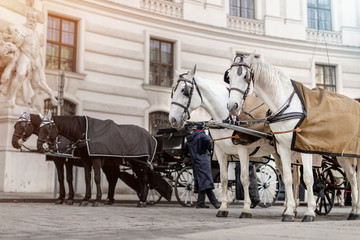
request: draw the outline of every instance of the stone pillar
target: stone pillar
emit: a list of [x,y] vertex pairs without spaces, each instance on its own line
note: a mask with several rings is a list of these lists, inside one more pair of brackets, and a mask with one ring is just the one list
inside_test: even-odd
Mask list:
[[[53,92],[47,85],[44,72],[44,68],[41,58],[41,45],[43,44],[41,36],[36,32],[36,24],[39,20],[39,11],[33,8],[34,0],[20,1],[14,0],[1,3],[2,6],[9,14],[26,16],[26,23],[23,22],[23,18],[19,18],[19,22],[15,22],[9,23],[5,31],[0,31],[0,144],[0,191],[11,192],[53,192],[54,184],[54,164],[51,162],[45,162],[45,155],[36,153],[24,152],[13,148],[11,142],[16,120],[20,117],[20,113],[29,109],[33,113],[37,113],[33,106],[33,97],[38,90],[42,90],[48,93],[51,98],[55,100]],[[33,135],[26,143],[27,146],[35,150],[37,137]],[[32,84],[36,82],[39,84]]]

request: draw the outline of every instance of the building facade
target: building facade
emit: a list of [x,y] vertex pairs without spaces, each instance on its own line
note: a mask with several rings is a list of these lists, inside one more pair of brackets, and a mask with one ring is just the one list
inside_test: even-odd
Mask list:
[[[168,126],[167,115],[169,111],[171,87],[177,73],[185,73],[197,64],[197,75],[223,81],[223,75],[236,55],[248,55],[255,51],[257,56],[281,69],[292,78],[310,87],[318,86],[354,98],[360,98],[360,1],[354,0],[168,0],[35,0],[33,7],[42,16],[36,30],[44,37],[42,51],[48,85],[56,92],[59,71],[65,71],[65,85],[64,92],[65,104],[63,108],[64,114],[88,115],[100,119],[111,119],[120,124],[136,124],[154,133],[159,127]],[[27,0],[0,1],[0,31],[5,31],[12,24],[26,22]],[[40,112],[51,108],[47,95],[40,92],[35,98],[35,106]],[[191,120],[209,120],[207,113],[200,109]]]

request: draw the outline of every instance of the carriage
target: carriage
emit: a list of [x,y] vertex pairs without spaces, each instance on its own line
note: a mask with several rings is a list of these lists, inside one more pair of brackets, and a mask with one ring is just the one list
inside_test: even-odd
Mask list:
[[[194,190],[194,181],[190,157],[184,148],[185,144],[185,138],[187,134],[186,129],[196,126],[196,122],[188,122],[183,129],[179,130],[172,128],[159,129],[155,137],[158,143],[157,149],[154,161],[154,171],[159,172],[169,183],[174,189],[174,193],[177,201],[184,207],[194,207],[197,200],[197,194]],[[269,207],[275,202],[279,193],[280,183],[279,176],[276,169],[270,163],[273,159],[266,156],[256,161],[256,172],[260,198],[259,206],[264,207]],[[230,203],[241,199],[241,185],[239,172],[235,170],[236,165],[239,161],[236,155],[230,155],[228,170],[232,177],[228,183],[228,197]],[[219,164],[212,153],[212,172],[215,188],[214,192],[219,198],[221,190]],[[154,204],[161,200],[161,195],[155,190],[150,188],[147,203]]]

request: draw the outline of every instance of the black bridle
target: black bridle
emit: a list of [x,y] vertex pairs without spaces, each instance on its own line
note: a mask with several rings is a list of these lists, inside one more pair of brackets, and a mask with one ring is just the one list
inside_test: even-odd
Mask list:
[[[260,123],[264,122],[267,123],[271,123],[300,118],[301,119],[306,115],[305,111],[301,112],[284,113],[289,107],[293,98],[296,92],[294,88],[294,90],[282,107],[274,113],[268,112],[266,117],[262,119],[257,119],[250,121],[241,121],[244,123],[240,125],[247,125]],[[238,76],[242,76],[242,67],[245,67],[247,72],[245,80],[248,84],[248,85],[245,91],[241,89],[237,88],[229,88],[229,95],[232,90],[238,91],[243,94],[242,103],[242,111],[246,114],[253,118],[255,118],[252,115],[245,111],[244,107],[244,103],[249,93],[251,85],[251,82],[255,82],[254,78],[254,74],[252,70],[251,66],[244,62],[240,61],[241,62],[234,62],[229,69],[225,71],[224,78],[224,82],[229,84],[230,83],[228,74],[232,67],[239,67],[237,72]]]
[[[56,137],[52,139],[51,136],[51,135],[53,128],[55,129],[56,133],[55,135],[57,136],[58,130],[56,125],[54,121],[52,120],[45,120],[40,124],[39,129],[39,136],[37,141],[43,144],[41,145],[44,146],[44,144],[47,144],[48,146],[53,145],[56,143]],[[45,127],[48,126],[49,126],[49,130],[47,136],[44,138],[46,139],[40,138],[40,132],[41,128]]]
[[[194,77],[190,80],[186,79],[184,76],[188,75],[188,73],[185,73],[180,75],[176,85],[172,90],[171,97],[172,100],[173,98],[173,94],[177,89],[180,82],[184,82],[185,84],[184,89],[182,89],[183,95],[187,97],[188,97],[188,101],[186,105],[186,106],[180,103],[173,101],[170,103],[181,107],[184,109],[184,113],[188,115],[187,119],[190,119],[190,114],[189,110],[188,110],[191,103],[192,98],[194,90],[194,88],[196,89],[201,99],[201,102],[203,102],[203,99],[201,93]],[[189,88],[188,84],[191,84],[191,87]]]
[[[31,134],[27,135],[29,136],[26,136],[28,128],[31,127],[33,127],[31,123],[31,120],[23,117],[21,117],[16,121],[19,122],[20,122],[20,126],[24,129],[22,132],[23,133],[16,133],[16,131],[15,130],[13,135],[17,137],[23,141],[23,142],[27,141]],[[33,132],[33,129],[31,129],[31,133]],[[25,126],[22,125],[26,124],[25,125]],[[15,126],[14,127],[15,129]]]

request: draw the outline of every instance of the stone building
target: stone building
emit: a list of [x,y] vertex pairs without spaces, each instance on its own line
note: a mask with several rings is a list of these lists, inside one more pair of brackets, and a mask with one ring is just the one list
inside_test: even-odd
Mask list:
[[[134,124],[144,127],[154,134],[158,128],[168,125],[167,117],[170,105],[171,84],[176,76],[175,72],[182,73],[192,69],[196,63],[198,75],[222,81],[224,72],[230,65],[235,55],[246,55],[256,51],[256,56],[280,68],[292,78],[311,87],[319,86],[355,98],[360,98],[360,2],[355,0],[167,0],[35,0],[33,5],[24,0],[0,1],[0,31],[4,33],[11,24],[25,24],[27,13],[30,8],[38,12],[41,18],[36,30],[43,38],[42,51],[47,83],[56,94],[59,71],[65,71],[65,81],[63,114],[87,115],[102,119],[111,119],[120,124]],[[32,157],[39,160],[22,160],[28,156],[23,153],[15,156],[15,151],[11,146],[12,123],[19,117],[20,104],[13,110],[4,102],[0,108],[1,126],[7,134],[7,140],[0,143],[0,191],[33,191],[52,192],[54,184],[54,168],[52,163],[44,163],[44,157],[39,155]],[[33,109],[43,112],[53,108],[46,93],[38,91],[33,101]],[[193,116],[193,120],[209,120],[208,115],[203,109]],[[79,176],[78,185],[81,192],[82,176]]]

